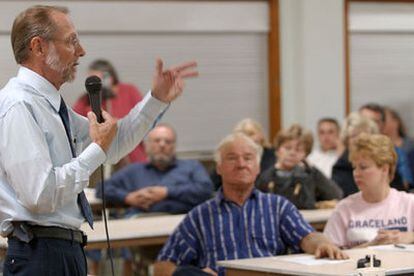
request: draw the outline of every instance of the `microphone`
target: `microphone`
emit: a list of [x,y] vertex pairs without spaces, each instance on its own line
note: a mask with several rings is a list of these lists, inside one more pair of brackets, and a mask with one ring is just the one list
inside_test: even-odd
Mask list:
[[101,95],[102,83],[101,79],[97,76],[91,76],[87,78],[85,82],[85,86],[89,96],[89,99],[92,111],[94,112],[97,117],[98,124],[104,122],[102,115],[101,107],[102,97]]

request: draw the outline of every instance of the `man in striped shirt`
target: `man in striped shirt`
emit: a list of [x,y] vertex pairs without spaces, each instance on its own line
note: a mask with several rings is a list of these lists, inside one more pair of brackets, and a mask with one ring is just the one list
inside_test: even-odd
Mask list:
[[302,251],[313,254],[317,257],[328,257],[332,259],[342,259],[348,257],[320,233],[316,232],[303,218],[294,205],[284,198],[278,195],[262,193],[254,188],[254,183],[258,173],[261,153],[261,148],[245,135],[237,133],[228,136],[219,144],[215,157],[217,164],[217,172],[222,176],[223,182],[222,190],[218,191],[216,197],[194,208],[185,218],[172,235],[160,253],[155,268],[155,275],[171,275],[179,267],[176,273],[183,268],[184,275],[188,275],[189,270],[199,269],[196,275],[224,275],[224,269],[217,267],[216,261],[279,255],[286,253],[287,247],[296,252]]

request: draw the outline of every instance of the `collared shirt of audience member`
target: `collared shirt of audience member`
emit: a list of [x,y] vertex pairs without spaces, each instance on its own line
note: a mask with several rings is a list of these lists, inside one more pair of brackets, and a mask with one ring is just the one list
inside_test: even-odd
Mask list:
[[[385,134],[386,112],[384,107],[378,104],[372,103],[364,105],[359,109],[360,114],[363,116],[373,120],[378,126],[380,133]],[[397,171],[403,181],[404,189],[408,190],[410,186],[414,185],[413,175],[409,163],[407,155],[399,146],[394,146],[398,156],[397,165]]]
[[414,195],[390,187],[390,183],[395,174],[397,157],[392,141],[386,135],[362,133],[352,144],[350,151],[350,159],[354,168],[354,179],[360,191],[339,202],[334,212],[327,223],[324,232],[336,245],[345,248],[387,244],[407,244],[414,243]]
[[[142,92],[133,85],[121,82],[119,78],[118,73],[110,61],[103,59],[98,59],[89,64],[88,75],[91,76],[95,75],[102,79],[102,109],[105,110],[114,117],[119,119],[125,117],[136,104],[142,100]],[[116,167],[118,169],[130,163],[137,162],[144,162],[147,160],[143,143],[140,143],[139,145],[119,162]],[[91,109],[88,95],[85,92],[75,103],[73,106],[73,110],[81,115],[86,116]]]
[[[102,113],[105,122],[99,124],[92,112],[88,113],[88,119],[75,113],[71,108],[67,108],[59,94],[59,90],[64,83],[74,80],[79,60],[85,53],[66,8],[53,6],[33,6],[19,14],[14,21],[11,33],[11,40],[16,62],[20,65],[17,77],[11,79],[0,92],[0,207],[1,235],[8,238],[8,248],[5,260],[3,275],[87,275],[82,239],[79,229],[85,218],[90,218],[83,191],[88,184],[89,175],[103,162],[114,163],[133,149],[170,103],[182,93],[184,78],[197,75],[194,62],[186,63],[165,71],[161,60],[157,61],[152,90],[132,112],[121,120],[114,119],[106,111]],[[78,202],[84,203],[81,208]]]
[[274,166],[263,172],[259,176],[256,182],[257,187],[262,191],[273,193],[285,196],[299,209],[313,209],[320,205],[322,207],[335,207],[336,199],[340,199],[342,195],[341,189],[331,180],[325,177],[322,172],[306,163],[305,159],[312,149],[313,141],[312,134],[308,131],[304,130],[300,125],[295,124],[287,129],[281,130],[275,138],[275,151],[277,160]]
[[339,124],[336,119],[326,117],[319,120],[317,126],[317,132],[319,144],[319,148],[315,148],[310,154],[307,158],[307,161],[321,171],[329,180],[332,175],[332,168],[335,163],[344,150],[340,136],[340,128]]
[[[391,138],[394,144],[397,148],[401,148],[406,154],[408,159],[408,163],[413,176],[414,174],[414,139],[409,137],[404,123],[401,117],[398,112],[386,106],[385,111],[386,117],[384,129],[384,134]],[[413,185],[409,188],[413,189]]]
[[[237,123],[232,132],[238,132],[243,133],[249,137],[259,145],[263,148],[263,153],[260,160],[260,172],[264,171],[275,164],[276,158],[274,151],[274,149],[270,144],[266,138],[262,127],[260,123],[250,118],[245,118]],[[217,174],[216,170],[213,170],[210,175],[214,185],[216,191],[222,184],[221,176]]]
[[[166,124],[159,124],[154,129],[149,132],[145,141],[145,146],[149,160],[148,162],[131,164],[115,173],[111,178],[105,181],[105,195],[108,203],[119,204],[125,204],[130,207],[126,212],[127,217],[136,214],[159,212],[176,214],[187,213],[195,206],[205,201],[211,197],[213,193],[213,186],[207,172],[200,162],[193,160],[182,160],[176,158],[176,145],[177,139],[175,131],[172,127]],[[98,197],[102,195],[98,187]]]
[[155,275],[171,275],[179,267],[174,275],[187,275],[193,269],[190,265],[214,275],[224,275],[223,269],[217,266],[217,261],[278,255],[285,254],[288,247],[292,248],[295,253],[301,250],[307,253],[314,254],[317,258],[326,257],[333,259],[342,259],[348,257],[320,233],[316,232],[303,218],[296,207],[286,199],[280,196],[268,193],[262,193],[253,186],[259,171],[260,159],[262,148],[243,133],[234,133],[222,139],[216,151],[215,156],[218,173],[223,177],[223,185],[214,198],[192,209],[175,230],[160,253],[154,267]]

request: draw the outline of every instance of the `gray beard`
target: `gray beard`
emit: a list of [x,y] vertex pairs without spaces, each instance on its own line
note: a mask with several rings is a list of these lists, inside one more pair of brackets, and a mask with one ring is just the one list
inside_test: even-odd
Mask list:
[[166,168],[172,164],[175,158],[175,156],[167,157],[161,156],[163,157],[149,156],[150,162],[155,165],[162,168]]
[[49,48],[50,50],[46,58],[46,64],[53,70],[58,72],[62,77],[65,83],[66,82],[71,82],[74,80],[75,76],[74,72],[72,72],[70,67],[68,66],[64,67],[57,54],[56,49],[53,43],[50,43]]

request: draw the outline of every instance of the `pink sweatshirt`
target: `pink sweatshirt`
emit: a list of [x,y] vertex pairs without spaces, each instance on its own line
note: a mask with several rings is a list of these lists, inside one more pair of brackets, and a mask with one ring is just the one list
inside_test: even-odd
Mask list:
[[351,195],[339,202],[335,210],[325,226],[324,234],[330,238],[336,245],[344,247],[353,247],[359,244],[373,240],[376,236],[379,229],[397,229],[401,231],[414,231],[414,194],[410,194],[392,189],[386,199],[378,203],[368,203],[362,197],[361,192]]

